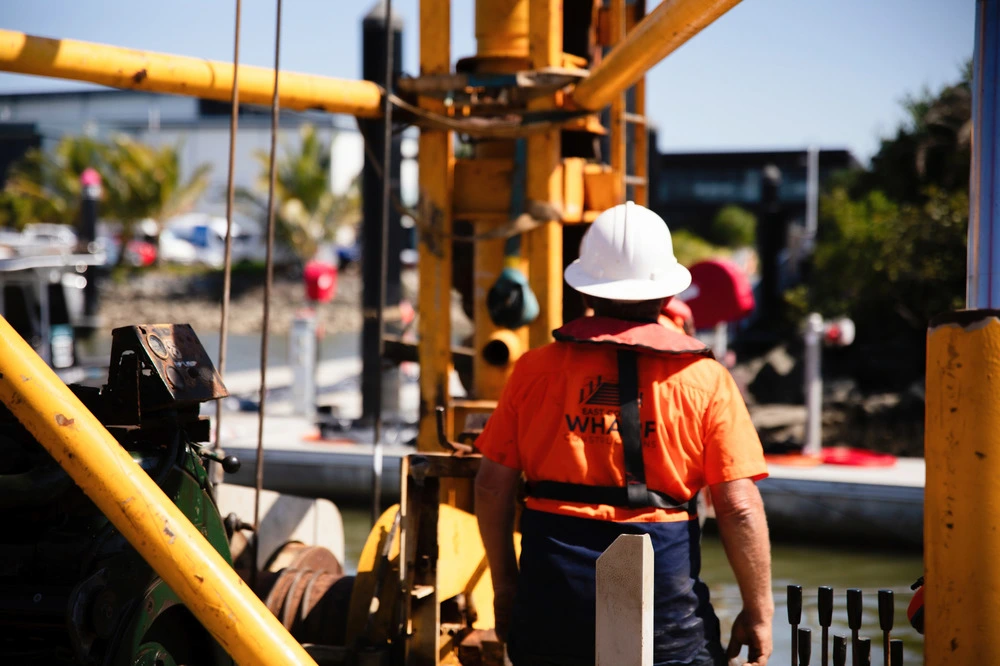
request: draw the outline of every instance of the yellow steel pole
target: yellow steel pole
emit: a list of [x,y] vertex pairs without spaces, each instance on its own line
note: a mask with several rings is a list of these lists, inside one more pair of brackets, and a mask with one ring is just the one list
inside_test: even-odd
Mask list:
[[[525,235],[525,242],[529,268],[529,284],[539,301],[540,315],[529,327],[529,346],[534,348],[551,342],[551,332],[561,325],[563,309],[563,239],[561,223],[550,221]],[[526,196],[528,200],[550,202],[561,209],[563,191],[560,131],[555,130],[531,135],[527,140]],[[563,57],[563,13],[561,0],[529,0],[529,54],[532,68],[559,67]],[[544,100],[535,103],[544,104]]]
[[968,310],[943,315],[931,323],[927,341],[926,424],[925,541],[925,652],[927,664],[1000,664],[1000,642],[995,639],[1000,612],[1000,496],[996,488],[1000,474],[1000,361],[1000,310]]
[[634,84],[648,70],[738,3],[741,0],[664,0],[661,4],[642,20],[575,89],[572,94],[574,102],[581,108],[599,110],[611,103],[615,96]]
[[[418,251],[419,285],[419,330],[420,388],[421,392],[418,449],[422,451],[439,451],[435,415],[435,406],[448,404],[450,375],[452,370],[451,339],[452,217],[452,193],[454,173],[454,160],[451,132],[422,129],[419,138],[419,184],[421,200],[421,214],[431,231],[421,238]],[[420,75],[447,74],[450,70],[450,0],[420,0]],[[437,102],[428,98],[420,101],[422,106],[432,109]],[[446,432],[451,432],[450,421]],[[446,411],[450,420],[450,409]]]
[[240,665],[316,664],[193,525],[7,322],[0,316],[0,399],[145,559],[227,651]]
[[[84,81],[114,87],[191,96],[222,101],[231,101],[234,70],[233,64],[175,55],[143,51],[73,40],[44,38],[0,29],[0,71]],[[281,71],[280,102],[282,108],[298,110],[315,109],[364,117],[381,116],[381,88],[373,82],[341,79]],[[239,77],[239,95],[241,103],[270,105],[274,88],[274,75],[271,69],[241,65]]]

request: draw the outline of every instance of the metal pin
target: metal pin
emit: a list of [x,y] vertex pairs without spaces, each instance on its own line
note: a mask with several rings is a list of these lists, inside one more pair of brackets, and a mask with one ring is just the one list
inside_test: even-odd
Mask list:
[[787,585],[787,609],[788,621],[791,626],[791,638],[792,666],[798,666],[798,626],[801,621],[802,599],[802,588],[798,585]]
[[890,666],[890,633],[893,627],[894,619],[894,594],[892,590],[884,589],[878,591],[878,602],[879,620],[880,628],[883,634],[883,666]]
[[900,639],[892,639],[890,642],[890,666],[903,666],[903,641]]
[[811,656],[811,630],[808,628],[800,628],[798,631],[798,656],[799,666],[810,666]]
[[854,656],[859,666],[871,666],[871,642],[869,638],[859,638],[856,643],[856,652]]
[[847,589],[847,601],[848,623],[852,633],[852,662],[853,666],[859,666],[858,655],[858,650],[859,632],[862,622],[862,590],[857,588]]
[[819,622],[822,628],[821,633],[821,666],[829,666],[829,650],[828,646],[829,636],[829,628],[832,624],[833,604],[833,588],[828,586],[821,586],[818,590],[818,600]]
[[842,635],[835,635],[833,643],[833,666],[846,666],[847,644],[847,638]]

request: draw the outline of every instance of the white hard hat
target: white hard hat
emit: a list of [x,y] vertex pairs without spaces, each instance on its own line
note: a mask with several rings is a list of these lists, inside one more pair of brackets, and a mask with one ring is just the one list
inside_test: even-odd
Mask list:
[[609,209],[600,214],[582,238],[579,258],[566,268],[564,276],[567,283],[581,293],[600,298],[619,301],[636,301],[653,300],[673,296],[685,290],[691,283],[691,274],[674,256],[670,231],[662,218],[647,208],[629,202]]

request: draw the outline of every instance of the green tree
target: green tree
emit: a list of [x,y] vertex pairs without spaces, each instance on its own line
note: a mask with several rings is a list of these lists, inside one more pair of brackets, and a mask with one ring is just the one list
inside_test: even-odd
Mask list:
[[[322,141],[313,125],[305,124],[300,129],[301,145],[296,150],[286,144],[283,155],[276,160],[276,238],[291,248],[301,260],[307,260],[314,255],[319,244],[330,239],[340,224],[356,223],[360,216],[360,181],[357,177],[346,195],[336,196],[330,189],[330,144]],[[240,201],[256,209],[261,216],[266,216],[269,181],[269,154],[260,150],[255,156],[262,168],[254,191],[243,188],[237,193]]]
[[68,136],[62,138],[50,152],[36,148],[30,150],[10,168],[5,186],[0,196],[0,224],[19,229],[32,222],[40,222],[62,224],[74,224],[78,215],[81,193],[80,176],[87,167],[101,168],[103,147],[98,141],[86,136]]
[[114,137],[104,148],[104,165],[101,171],[104,193],[102,212],[105,216],[122,224],[124,237],[130,237],[136,224],[146,218],[162,222],[193,209],[208,186],[211,167],[207,164],[198,165],[188,180],[182,179],[178,146],[155,147],[138,142],[124,135]]
[[[969,94],[969,68],[964,70],[960,81],[932,95],[926,92],[904,103],[911,117],[892,137],[884,140],[869,169],[836,179],[821,199],[819,236],[811,263],[808,287],[800,286],[786,294],[792,316],[798,320],[810,310],[829,316],[848,315],[856,321],[859,342],[888,342],[918,351],[922,348],[929,319],[935,314],[961,306],[964,294],[969,201],[968,191],[971,127],[971,98]],[[922,353],[911,360],[915,373],[923,367]]]
[[683,266],[690,266],[703,260],[729,256],[729,251],[725,248],[718,247],[685,229],[680,229],[671,233],[675,257]]
[[[136,223],[147,218],[162,221],[193,209],[209,184],[210,165],[199,165],[188,180],[181,177],[179,146],[152,147],[121,134],[104,143],[88,137],[71,136],[63,137],[51,152],[38,149],[30,150],[19,162],[12,166],[0,200],[0,212],[4,224],[20,228],[29,222],[76,223],[81,193],[80,176],[86,168],[93,167],[101,176],[104,191],[98,214],[104,219],[121,223],[124,238],[129,238]],[[119,264],[125,255],[123,251],[119,256]]]
[[727,205],[718,211],[711,224],[710,240],[721,246],[730,248],[751,247],[755,244],[757,220],[754,214],[737,205]]

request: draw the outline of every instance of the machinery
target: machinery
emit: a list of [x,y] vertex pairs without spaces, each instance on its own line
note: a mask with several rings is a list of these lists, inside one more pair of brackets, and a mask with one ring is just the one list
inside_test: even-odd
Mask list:
[[[583,306],[563,297],[562,269],[572,259],[586,223],[625,197],[642,204],[647,193],[644,72],[731,8],[739,0],[664,0],[647,16],[643,0],[476,0],[477,52],[452,69],[450,0],[420,0],[420,75],[379,85],[241,66],[217,62],[0,31],[0,70],[227,101],[278,106],[378,118],[393,110],[395,121],[420,126],[420,205],[413,213],[419,231],[421,408],[418,451],[404,462],[402,503],[383,513],[370,535],[354,578],[344,576],[334,557],[296,545],[283,547],[260,572],[254,559],[230,562],[230,547],[246,550],[246,525],[239,516],[223,521],[214,505],[202,462],[208,427],[197,417],[197,403],[218,397],[224,389],[198,345],[183,330],[135,327],[118,332],[107,387],[67,389],[4,320],[0,320],[0,399],[23,429],[5,412],[0,443],[0,501],[12,516],[0,541],[0,655],[5,663],[225,663],[229,657],[242,664],[358,663],[375,664],[501,663],[500,645],[491,636],[492,592],[472,509],[471,481],[479,462],[468,446],[522,350],[549,342],[551,331]],[[997,654],[988,630],[1000,616],[1000,596],[976,582],[989,579],[997,560],[981,542],[976,567],[965,566],[961,558],[996,529],[992,477],[995,404],[987,401],[996,354],[981,360],[978,349],[995,349],[996,311],[983,309],[979,316],[943,321],[931,333],[931,361],[947,342],[949,365],[960,353],[983,363],[947,366],[979,389],[983,418],[967,420],[962,441],[982,448],[960,466],[943,463],[954,444],[952,427],[962,390],[928,391],[928,404],[955,405],[928,426],[928,439],[949,444],[928,448],[928,651],[928,664],[954,663],[947,656]],[[976,119],[973,184],[985,197],[997,186],[981,147],[996,139],[995,77],[1000,31],[998,2],[977,0]],[[455,288],[476,325],[472,347],[453,349],[448,311]],[[970,281],[992,275],[996,260],[986,240],[970,251]],[[995,212],[974,196],[975,226],[991,239]],[[449,394],[449,381],[455,367],[464,373],[472,398],[458,401]],[[970,306],[992,308],[1000,290],[970,288]],[[944,520],[945,510],[979,527],[965,531]],[[975,478],[977,493],[957,499],[951,488],[966,487]],[[69,476],[77,490],[41,451],[39,444]],[[944,598],[960,588],[967,600]]]

